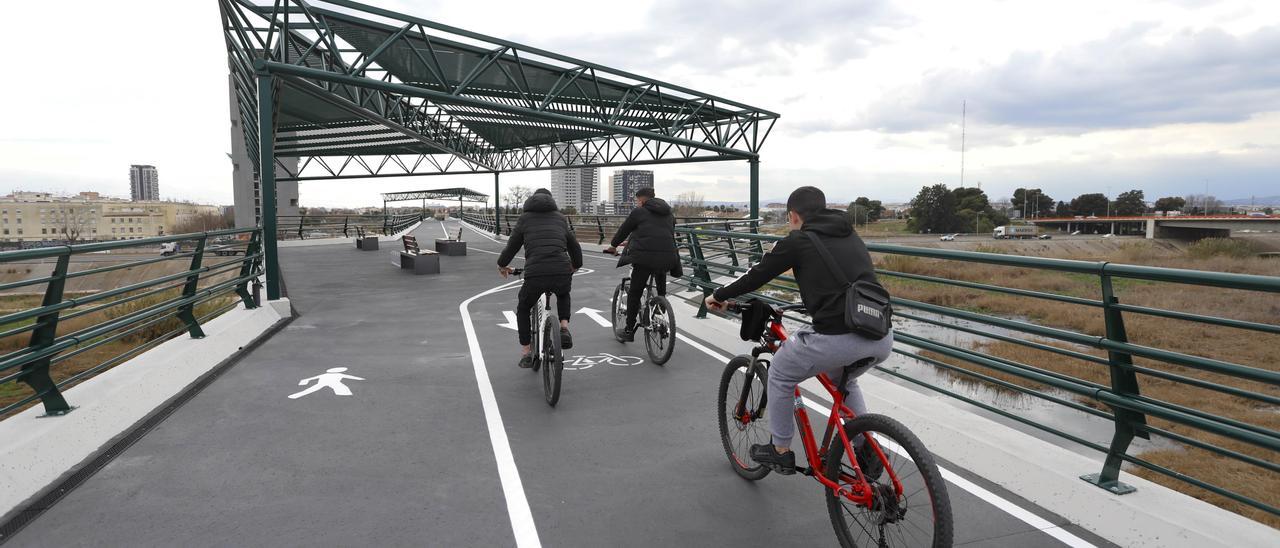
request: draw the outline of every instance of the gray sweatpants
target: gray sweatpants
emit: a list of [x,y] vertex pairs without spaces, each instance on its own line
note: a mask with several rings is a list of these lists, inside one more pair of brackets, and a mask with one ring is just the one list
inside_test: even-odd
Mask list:
[[844,367],[867,358],[875,358],[874,362],[853,372],[848,380],[845,404],[857,415],[866,414],[867,408],[857,378],[872,367],[888,358],[892,349],[893,333],[880,340],[872,340],[856,334],[829,335],[817,333],[808,325],[790,334],[773,358],[769,368],[767,393],[769,401],[767,411],[773,444],[788,448],[795,433],[794,406],[794,391],[798,383],[826,372],[837,384]]

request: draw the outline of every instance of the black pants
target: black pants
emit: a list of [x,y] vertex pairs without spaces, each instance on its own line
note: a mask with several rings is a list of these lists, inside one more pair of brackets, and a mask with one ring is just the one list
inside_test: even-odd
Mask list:
[[641,304],[643,293],[650,277],[654,278],[658,295],[666,296],[666,270],[654,270],[638,265],[633,265],[627,295],[627,312],[626,325],[628,329],[634,329]]
[[531,330],[531,311],[543,293],[547,291],[554,293],[557,312],[560,320],[569,321],[571,314],[571,306],[570,295],[572,279],[572,275],[559,275],[555,276],[542,276],[525,279],[520,291],[516,314],[519,340],[522,345],[529,345],[532,339]]

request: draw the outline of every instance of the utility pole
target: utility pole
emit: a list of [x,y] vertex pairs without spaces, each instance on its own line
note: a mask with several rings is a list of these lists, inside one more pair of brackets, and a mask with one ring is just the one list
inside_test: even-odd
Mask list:
[[965,148],[965,138],[967,101],[962,101],[962,153],[960,175],[960,182],[959,187],[963,188],[964,186]]

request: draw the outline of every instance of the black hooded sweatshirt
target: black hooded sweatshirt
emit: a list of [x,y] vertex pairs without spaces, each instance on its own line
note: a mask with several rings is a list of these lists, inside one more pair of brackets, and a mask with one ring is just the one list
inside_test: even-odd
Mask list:
[[523,245],[525,252],[524,276],[528,278],[543,276],[571,275],[574,269],[583,266],[583,258],[581,248],[565,217],[559,210],[552,196],[545,193],[535,193],[524,202],[523,212],[511,232],[508,241],[497,262],[499,266],[507,266]]
[[723,301],[754,291],[788,270],[792,270],[799,287],[802,301],[812,319],[815,331],[824,334],[843,334],[851,332],[844,324],[845,288],[835,278],[808,236],[802,232],[815,232],[850,282],[862,280],[877,281],[870,256],[863,241],[858,237],[844,212],[826,208],[805,221],[800,231],[792,231],[787,237],[780,241],[754,266],[735,281],[714,291],[716,299]]
[[675,219],[672,213],[672,208],[663,200],[657,197],[646,200],[643,206],[634,208],[620,227],[611,241],[611,245],[616,247],[624,241],[629,241],[626,251],[627,262],[657,271],[667,271],[675,268],[679,261],[674,236]]

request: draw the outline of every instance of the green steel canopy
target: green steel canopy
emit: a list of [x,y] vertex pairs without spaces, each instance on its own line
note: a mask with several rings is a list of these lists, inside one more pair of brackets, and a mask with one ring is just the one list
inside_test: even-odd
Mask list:
[[585,61],[348,0],[219,0],[230,69],[251,157],[258,152],[258,77],[272,77],[276,157],[300,157],[299,163],[279,162],[293,180],[538,170],[566,166],[608,166],[718,160],[755,160],[778,115],[763,109]]
[[[347,0],[218,0],[233,92],[249,155],[259,176],[263,203],[275,203],[277,170],[288,180],[339,179],[479,173],[493,173],[497,202],[499,173],[546,169],[732,160],[748,162],[751,216],[758,217],[759,150],[780,115],[756,107],[594,63]],[[268,300],[280,298],[275,207],[266,207],[263,218]]]
[[466,188],[451,188],[385,193],[381,194],[384,202],[427,200],[452,200],[482,202],[487,202],[488,195]]

